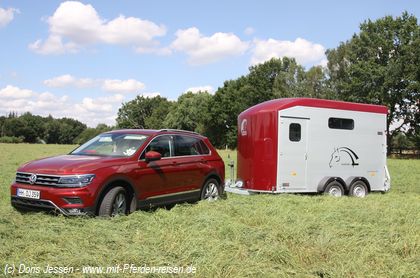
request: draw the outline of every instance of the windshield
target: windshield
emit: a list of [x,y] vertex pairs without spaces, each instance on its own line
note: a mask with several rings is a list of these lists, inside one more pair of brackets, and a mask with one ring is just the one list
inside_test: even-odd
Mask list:
[[127,157],[131,156],[141,147],[148,137],[148,136],[140,134],[113,133],[112,133],[108,134],[102,134],[92,139],[86,143],[82,145],[69,154],[76,155],[82,155],[105,156]]

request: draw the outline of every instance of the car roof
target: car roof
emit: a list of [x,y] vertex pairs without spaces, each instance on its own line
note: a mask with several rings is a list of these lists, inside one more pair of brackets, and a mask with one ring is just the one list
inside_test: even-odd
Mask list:
[[193,135],[197,137],[206,138],[206,137],[195,132],[191,131],[182,130],[174,129],[162,129],[158,130],[152,129],[121,129],[117,130],[113,130],[105,133],[120,133],[139,134],[151,136],[159,134],[169,134],[167,133],[176,134],[180,134]]

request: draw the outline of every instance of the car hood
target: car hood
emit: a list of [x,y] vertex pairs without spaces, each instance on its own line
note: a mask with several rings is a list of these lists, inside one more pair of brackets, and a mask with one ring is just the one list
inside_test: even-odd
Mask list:
[[60,156],[50,157],[29,162],[21,166],[18,170],[20,172],[25,172],[41,174],[78,174],[89,173],[105,166],[111,164],[117,160],[121,160],[121,158],[109,157],[92,156],[74,155],[62,155]]

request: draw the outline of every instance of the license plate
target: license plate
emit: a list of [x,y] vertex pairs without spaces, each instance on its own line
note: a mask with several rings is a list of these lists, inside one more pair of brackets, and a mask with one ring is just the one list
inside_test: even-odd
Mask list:
[[17,196],[22,197],[34,199],[40,199],[40,191],[30,190],[26,189],[22,189],[18,188],[17,191]]

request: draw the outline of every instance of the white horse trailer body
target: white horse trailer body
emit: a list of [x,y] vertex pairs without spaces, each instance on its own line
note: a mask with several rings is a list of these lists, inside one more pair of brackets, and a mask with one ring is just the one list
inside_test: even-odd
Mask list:
[[270,101],[254,106],[240,114],[238,118],[238,155],[237,178],[236,186],[242,190],[277,193],[306,193],[327,192],[333,195],[342,195],[347,193],[358,196],[364,196],[370,191],[388,191],[390,187],[390,179],[386,165],[386,128],[387,108],[383,106],[361,104],[317,99],[297,98],[299,99],[282,99]]

